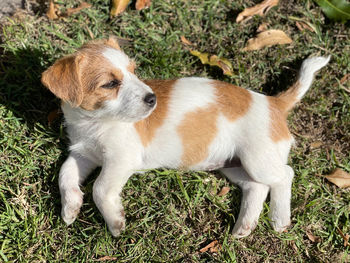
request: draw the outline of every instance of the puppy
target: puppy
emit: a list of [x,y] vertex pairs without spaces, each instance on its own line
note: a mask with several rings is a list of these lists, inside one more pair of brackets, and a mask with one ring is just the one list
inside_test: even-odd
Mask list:
[[[267,96],[223,82],[202,78],[184,78],[176,80],[149,80],[141,81],[134,73],[135,63],[124,54],[114,38],[90,42],[83,46],[75,53],[58,60],[42,74],[42,83],[62,100],[62,107],[70,140],[70,154],[60,169],[59,182],[62,204],[62,216],[67,225],[72,224],[77,216],[83,201],[83,194],[79,187],[94,168],[102,166],[101,172],[93,186],[93,199],[104,218],[113,236],[118,236],[125,227],[124,212],[120,195],[124,185],[132,174],[145,169],[162,168],[197,170],[206,170],[221,169],[228,179],[241,187],[243,194],[240,212],[232,233],[237,237],[248,236],[256,226],[266,198],[270,191],[270,219],[272,227],[279,232],[284,231],[290,224],[290,205],[292,180],[294,173],[291,167],[286,164],[293,139],[288,129],[286,120],[288,113],[310,87],[315,72],[325,66],[330,58],[316,57],[305,60],[302,64],[298,79],[293,86],[275,97]],[[240,160],[241,167],[223,168],[225,163],[236,158]]]

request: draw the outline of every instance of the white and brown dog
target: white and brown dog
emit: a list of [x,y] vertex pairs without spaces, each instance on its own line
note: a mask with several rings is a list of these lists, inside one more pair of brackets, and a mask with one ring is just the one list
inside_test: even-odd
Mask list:
[[[162,167],[178,169],[203,170],[221,169],[230,181],[239,185],[243,192],[242,202],[239,215],[233,230],[234,236],[241,237],[248,236],[256,226],[266,198],[270,191],[270,219],[274,230],[281,232],[290,224],[290,206],[293,169],[286,163],[293,139],[288,129],[286,120],[288,113],[310,87],[315,72],[325,66],[330,58],[316,57],[305,60],[302,65],[298,79],[293,86],[275,97],[270,97],[223,82],[202,78],[184,78],[176,80],[139,80],[134,73],[135,64],[122,52],[114,37],[107,40],[94,41],[85,45],[72,55],[61,58],[42,74],[42,83],[62,100],[62,106],[71,143],[70,154],[60,170],[59,183],[62,202],[62,217],[68,225],[75,221],[83,201],[83,194],[80,189],[80,185],[95,167],[102,166],[101,172],[93,186],[93,198],[114,236],[118,236],[126,224],[120,194],[124,185],[132,174],[142,170]],[[227,161],[238,157],[241,163],[241,167],[229,168],[222,168]]]

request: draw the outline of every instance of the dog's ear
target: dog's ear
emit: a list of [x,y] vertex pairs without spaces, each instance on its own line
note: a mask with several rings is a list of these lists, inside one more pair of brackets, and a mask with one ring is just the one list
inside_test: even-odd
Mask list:
[[121,50],[120,46],[119,46],[117,38],[113,36],[109,36],[108,40],[105,41],[105,44],[109,46],[118,50]]
[[83,97],[83,88],[81,82],[80,66],[83,56],[78,54],[79,55],[72,55],[64,57],[58,60],[49,68],[44,72],[43,72],[41,80],[44,86],[45,86],[53,93],[59,98],[64,101],[69,102],[72,106],[77,107],[82,103]]

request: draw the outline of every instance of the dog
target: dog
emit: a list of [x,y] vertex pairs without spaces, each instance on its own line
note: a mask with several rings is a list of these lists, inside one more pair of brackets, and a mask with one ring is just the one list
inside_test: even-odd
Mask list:
[[[114,36],[107,39],[95,40],[84,45],[76,52],[58,60],[42,74],[42,83],[62,101],[62,108],[70,141],[70,154],[59,171],[59,184],[62,206],[61,216],[67,225],[73,224],[83,203],[83,194],[80,187],[90,172],[99,166],[103,167],[93,186],[93,198],[109,229],[113,236],[118,236],[125,227],[125,216],[120,195],[124,185],[132,174],[149,169],[160,168],[195,170],[210,170],[219,169],[232,182],[238,185],[243,193],[239,215],[232,232],[235,237],[240,238],[249,235],[256,226],[266,198],[270,192],[270,223],[275,231],[282,232],[291,224],[290,217],[291,188],[294,171],[287,163],[288,156],[293,140],[286,121],[288,113],[303,96],[312,84],[314,74],[328,63],[330,57],[314,57],[305,60],[302,64],[297,81],[287,90],[273,97],[267,96],[220,81],[203,78],[192,77],[175,80],[140,80],[135,74],[135,64],[122,50]],[[242,164],[238,167],[223,168],[226,162],[236,159]]]

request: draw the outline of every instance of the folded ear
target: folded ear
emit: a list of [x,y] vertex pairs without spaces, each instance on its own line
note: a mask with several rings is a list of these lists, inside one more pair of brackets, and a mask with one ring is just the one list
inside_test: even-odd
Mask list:
[[77,107],[82,103],[83,97],[83,90],[81,82],[80,70],[79,66],[83,57],[82,55],[70,55],[62,58],[58,60],[49,68],[44,72],[43,72],[41,80],[44,86],[45,86],[53,93],[59,98],[65,101],[70,103],[72,106]]
[[105,44],[110,46],[111,47],[115,48],[115,49],[119,50],[121,49],[118,43],[118,42],[117,38],[113,36],[109,36],[108,40],[106,40]]

